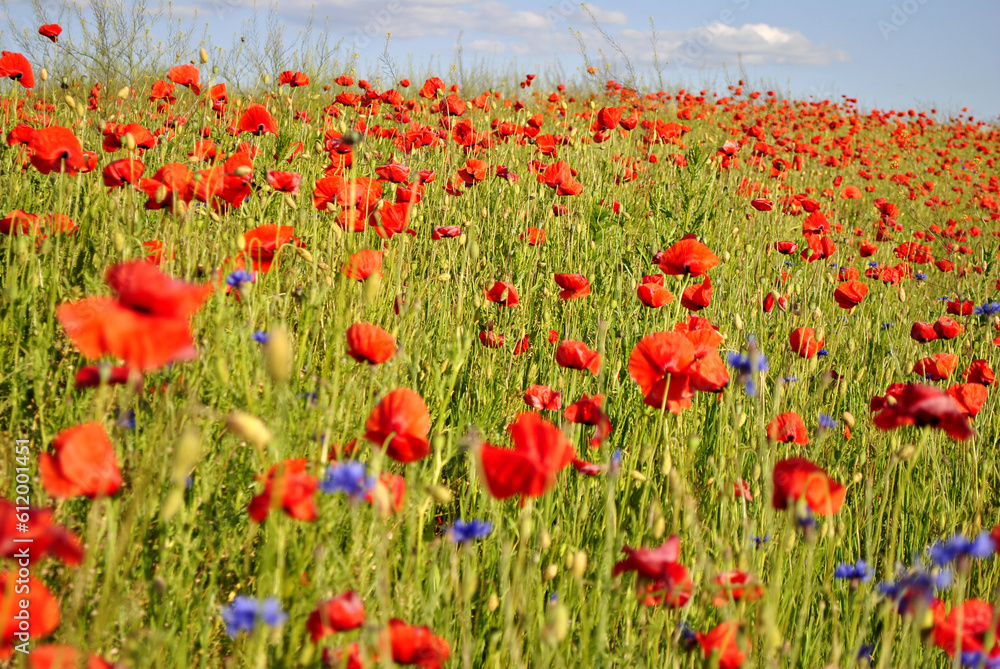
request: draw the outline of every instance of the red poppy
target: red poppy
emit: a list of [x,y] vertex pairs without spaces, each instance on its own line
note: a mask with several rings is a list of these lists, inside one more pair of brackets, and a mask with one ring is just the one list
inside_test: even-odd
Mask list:
[[462,227],[459,225],[451,225],[449,226],[437,226],[432,231],[431,239],[435,241],[445,238],[452,238],[460,236],[462,233]]
[[364,499],[368,502],[376,506],[380,513],[399,512],[402,508],[405,497],[406,487],[405,479],[401,476],[387,472],[380,475],[374,487],[369,490]]
[[15,209],[8,213],[4,218],[0,219],[0,234],[7,235],[32,234],[37,234],[40,230],[40,222],[39,217],[35,214],[31,214],[19,209]]
[[554,274],[555,281],[563,290],[560,291],[560,297],[566,300],[579,298],[590,294],[590,284],[588,280],[585,276],[578,274]]
[[608,417],[602,410],[604,395],[596,395],[589,397],[583,393],[581,399],[568,406],[563,415],[565,419],[573,423],[587,425],[596,427],[594,434],[590,442],[591,447],[597,447],[612,433],[613,427]]
[[717,256],[709,250],[707,246],[695,239],[685,238],[675,243],[667,250],[662,252],[657,262],[661,270],[668,275],[680,275],[701,276],[718,264],[719,260]]
[[183,64],[172,67],[168,73],[168,79],[175,83],[189,88],[196,95],[200,95],[201,89],[199,82],[200,80],[200,71],[194,64]]
[[430,453],[430,446],[427,439],[430,428],[430,418],[427,407],[422,397],[414,391],[407,388],[399,388],[387,394],[372,411],[367,421],[364,438],[378,447],[385,447],[387,456],[402,463],[409,463],[422,459]]
[[754,198],[750,203],[753,208],[759,211],[765,211],[763,212],[771,211],[773,207],[773,202],[765,198]]
[[35,130],[28,144],[31,164],[42,174],[58,173],[67,172],[72,175],[86,167],[87,159],[82,149],[81,143],[71,130],[57,125]]
[[938,339],[938,334],[934,326],[934,325],[924,322],[914,322],[911,328],[910,335],[911,339],[920,343],[925,343]]
[[582,342],[570,340],[565,340],[559,344],[556,353],[556,361],[560,366],[571,369],[590,370],[595,376],[599,373],[601,365],[601,354],[591,350]]
[[532,385],[524,392],[524,401],[530,407],[537,410],[549,410],[558,411],[562,406],[562,394],[543,385]]
[[716,591],[713,597],[713,604],[720,607],[732,602],[743,601],[755,601],[763,596],[763,589],[753,576],[744,571],[736,569],[718,575],[714,580]]
[[34,88],[35,82],[31,66],[27,59],[23,54],[14,52],[2,51],[0,54],[0,78],[9,78],[19,82],[24,88],[29,89]]
[[309,77],[302,72],[284,71],[279,74],[279,87],[287,84],[292,88],[304,86],[309,84]]
[[629,571],[635,571],[639,578],[639,593],[647,606],[662,603],[672,607],[683,607],[690,599],[693,588],[693,584],[686,568],[679,563],[680,540],[676,535],[672,535],[660,546],[654,549],[622,547],[622,551],[628,556],[625,560],[620,561],[613,566],[612,576]]
[[307,620],[306,627],[311,639],[314,643],[331,634],[353,630],[361,626],[365,620],[365,612],[362,600],[354,591],[349,591],[330,599],[322,602],[312,611]]
[[78,390],[99,387],[102,382],[102,375],[106,374],[104,381],[107,385],[122,385],[132,382],[136,390],[142,389],[142,373],[136,373],[133,377],[133,371],[125,366],[116,366],[109,369],[96,365],[91,365],[80,368],[75,376],[74,383],[74,390]]
[[381,269],[383,256],[382,252],[366,249],[351,255],[347,263],[341,266],[340,271],[350,278],[359,281],[363,281],[377,271],[380,277],[382,274]]
[[485,291],[487,300],[497,304],[501,307],[516,307],[519,302],[519,297],[517,292],[512,283],[500,281],[496,281],[490,289]]
[[631,352],[628,366],[630,376],[639,386],[647,405],[659,408],[665,404],[667,409],[678,414],[685,408],[691,406],[690,402],[693,395],[687,374],[689,368],[695,360],[695,347],[684,333],[674,332],[657,332],[642,339]]
[[546,230],[535,227],[528,227],[525,232],[518,236],[520,240],[525,241],[525,239],[530,246],[540,245],[544,243],[546,238]]
[[[932,632],[933,643],[953,657],[961,647],[961,652],[981,653],[985,647],[986,635],[995,636],[1000,629],[1000,625],[994,622],[994,610],[990,603],[975,599],[970,599],[955,607],[945,616],[943,603],[939,611],[935,611],[935,623]],[[997,653],[995,649],[990,653],[990,657],[996,657]]]
[[954,354],[944,353],[937,353],[932,356],[924,358],[915,363],[913,367],[913,372],[927,379],[934,381],[939,381],[949,378],[957,366],[958,360],[958,356]]
[[266,180],[269,186],[277,191],[296,195],[299,193],[299,189],[302,179],[301,174],[295,172],[272,170],[268,170],[266,174]]
[[406,165],[394,162],[378,167],[375,171],[379,178],[394,183],[404,183],[408,180],[410,172],[410,167]]
[[957,403],[961,412],[971,417],[975,417],[981,410],[987,398],[988,391],[986,386],[976,383],[955,384],[948,388],[947,392]]
[[850,309],[861,303],[867,294],[868,290],[867,285],[859,281],[852,280],[844,282],[835,290],[834,297],[840,307],[846,309]]
[[938,337],[942,339],[952,339],[962,334],[965,328],[962,324],[955,320],[946,316],[942,316],[934,323],[933,328]]
[[697,633],[696,638],[704,653],[706,660],[711,659],[713,655],[717,655],[719,669],[739,669],[746,660],[746,655],[738,648],[737,639],[738,623],[722,622],[706,634]]
[[[28,564],[33,564],[46,556],[53,556],[69,566],[76,566],[82,562],[84,550],[78,538],[66,528],[52,522],[53,510],[44,508],[20,507],[5,499],[0,499],[0,557],[15,558],[25,544],[14,540],[20,539],[31,541],[27,558]],[[28,526],[26,532],[21,530],[25,524]]]
[[91,654],[86,659],[86,664],[82,664],[84,655],[71,646],[54,644],[47,644],[31,648],[27,665],[31,669],[77,669],[84,666],[88,669],[116,669],[114,664],[95,654]]
[[145,167],[142,161],[133,159],[122,159],[111,162],[103,169],[102,174],[104,185],[110,188],[121,187],[125,186],[126,184],[135,185],[143,175]]
[[85,423],[65,430],[56,435],[51,444],[53,453],[41,453],[38,465],[42,484],[48,494],[58,498],[69,498],[83,495],[91,498],[113,495],[121,488],[122,481],[114,449],[103,426],[99,423]]
[[57,308],[56,315],[67,334],[83,355],[94,360],[107,353],[123,359],[127,366],[142,371],[152,370],[171,362],[193,359],[196,355],[187,319],[196,312],[212,289],[211,285],[191,285],[161,274],[154,264],[143,261],[134,261],[111,267],[106,273],[105,282],[118,294],[118,298],[95,297],[61,305]]
[[[643,282],[637,289],[637,295],[640,300],[646,307],[655,308],[661,307],[673,301],[674,295],[660,283],[648,282]],[[662,283],[662,276],[659,277]]]
[[502,347],[504,343],[504,335],[495,333],[490,327],[488,329],[479,331],[478,336],[481,343],[484,347],[493,349]]
[[293,226],[266,224],[257,227],[244,233],[245,253],[251,258],[253,270],[265,273],[269,271],[279,249],[286,244],[290,244],[300,247],[305,246],[294,234]]
[[838,512],[846,498],[846,488],[838,482],[831,479],[823,469],[803,458],[787,458],[775,464],[773,475],[774,494],[772,500],[773,508],[781,510],[786,509],[792,503],[804,497],[809,509],[819,515],[832,515]]
[[995,384],[995,375],[988,362],[982,359],[977,359],[971,363],[967,369],[963,372],[963,378],[968,383],[977,383],[986,386],[990,386]]
[[681,299],[681,305],[685,308],[692,311],[698,311],[710,305],[712,294],[712,287],[710,278],[706,275],[702,284],[696,284],[689,286],[683,291]]
[[533,412],[520,413],[515,422],[508,427],[514,445],[513,449],[500,448],[484,443],[480,449],[481,474],[491,495],[498,499],[506,499],[515,495],[539,497],[555,485],[556,475],[576,457],[575,450],[562,432],[553,424]]
[[789,341],[793,352],[804,358],[811,358],[816,355],[825,343],[825,339],[816,340],[815,332],[812,328],[804,327],[800,327],[791,332],[789,337]]
[[396,343],[392,335],[379,327],[366,323],[356,323],[349,327],[346,333],[347,345],[347,353],[358,362],[366,362],[372,365],[381,364],[391,359],[397,351]]
[[265,488],[263,492],[252,499],[247,510],[252,520],[259,523],[263,522],[273,508],[281,508],[289,516],[297,520],[314,521],[317,517],[315,506],[314,495],[318,485],[317,479],[306,472],[307,462],[306,458],[290,459],[271,467],[266,475],[257,478],[265,481]]
[[398,619],[390,619],[387,631],[394,663],[405,665],[412,665],[427,669],[440,669],[450,655],[450,647],[446,640],[433,634],[429,628],[422,626],[411,626]]
[[793,254],[797,251],[798,247],[798,243],[791,241],[780,241],[775,244],[775,246],[778,252],[784,255],[789,255]]
[[[51,634],[59,626],[60,614],[58,601],[42,581],[33,576],[22,577],[15,571],[0,572],[0,659],[9,659],[13,654],[15,645],[27,641],[20,635],[25,634],[31,639],[43,638]],[[26,608],[28,613],[26,620],[19,620],[16,616]],[[22,623],[26,625],[27,629],[22,629]],[[20,606],[26,602],[27,607]]]
[[254,103],[248,106],[241,117],[238,123],[238,127],[240,131],[250,133],[256,135],[261,135],[266,133],[277,134],[278,129],[276,121],[270,113],[263,105]]
[[43,36],[49,39],[54,43],[58,42],[58,37],[61,33],[63,29],[57,24],[45,24],[39,27],[38,33]]
[[808,444],[808,435],[806,427],[801,417],[796,412],[787,412],[777,416],[768,424],[766,432],[769,439],[773,441],[787,443],[795,443],[803,445]]
[[967,316],[972,315],[975,305],[974,301],[970,300],[962,301],[956,299],[948,301],[946,305],[948,314],[955,315],[962,315]]

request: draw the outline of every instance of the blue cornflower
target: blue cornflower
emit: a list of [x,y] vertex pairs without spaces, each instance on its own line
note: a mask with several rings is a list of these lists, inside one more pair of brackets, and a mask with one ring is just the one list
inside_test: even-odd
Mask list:
[[834,572],[834,578],[855,581],[867,582],[871,580],[874,574],[874,570],[863,560],[858,560],[855,564],[843,563],[839,563]]
[[991,657],[983,651],[963,651],[961,654],[961,666],[979,669],[995,669],[1000,668],[1000,656],[995,657]]
[[346,494],[351,498],[355,500],[363,498],[376,483],[376,478],[367,475],[366,464],[356,461],[344,461],[328,467],[325,475],[319,485],[320,490],[325,493],[330,494],[341,492]]
[[243,284],[254,282],[255,278],[253,273],[243,270],[235,270],[228,275],[226,279],[226,284],[235,289],[239,290]]
[[473,519],[468,521],[456,520],[449,531],[452,540],[456,543],[462,543],[469,541],[486,538],[492,532],[493,526],[491,522],[487,521]]
[[917,272],[914,276],[915,280],[922,281],[927,279],[927,274],[926,274],[922,272]]
[[758,535],[752,537],[751,541],[755,546],[756,548],[760,548],[762,544],[767,543],[770,539],[770,534],[766,534],[762,537]]
[[786,376],[781,379],[784,383],[798,382],[798,377],[792,376]]
[[680,644],[683,649],[690,651],[698,646],[697,633],[688,623],[681,621],[677,627]]
[[873,660],[873,652],[876,644],[871,643],[867,643],[861,645],[856,656],[857,660],[866,660],[871,664]]
[[879,264],[875,261],[869,261],[868,266],[869,267],[877,267],[878,265]]
[[266,344],[269,339],[269,334],[265,331],[255,331],[252,336],[254,340],[259,344]]
[[888,581],[879,585],[879,589],[882,594],[896,603],[898,612],[902,615],[913,610],[918,600],[924,605],[929,603],[938,591],[950,588],[952,581],[952,573],[948,570],[940,570],[936,572],[930,572],[918,566],[900,574],[895,581]]
[[611,455],[609,471],[614,474],[616,474],[621,471],[622,456],[622,452],[620,449],[616,449]]
[[974,538],[969,539],[961,535],[957,534],[945,541],[937,542],[929,548],[929,557],[936,566],[944,566],[959,559],[968,557],[978,559],[985,559],[994,555],[995,543],[989,533],[983,532]]
[[274,597],[259,601],[251,597],[240,595],[235,598],[229,607],[221,607],[220,612],[226,624],[228,636],[235,638],[242,631],[251,632],[260,621],[271,627],[278,626],[288,618],[287,614],[281,609],[280,602]]
[[988,316],[993,315],[1000,312],[1000,302],[994,302],[987,302],[973,309],[973,315]]
[[895,327],[895,322],[884,322],[880,325],[883,330]]
[[118,411],[116,422],[116,426],[126,429],[135,429],[136,425],[134,410],[130,409],[123,412]]
[[838,426],[838,422],[830,416],[825,414],[820,414],[819,419],[819,424],[821,428],[825,428],[830,429],[834,428]]
[[553,592],[549,597],[548,600],[548,604],[551,606],[557,604],[559,599],[559,596],[557,592]]
[[768,371],[768,364],[767,357],[757,348],[755,336],[751,335],[748,339],[748,349],[747,353],[737,352],[731,352],[728,356],[728,364],[738,372],[738,377],[744,385],[746,393],[751,396],[756,396],[757,389],[756,380],[757,375]]
[[829,353],[829,352],[826,348],[822,348],[817,352],[817,356],[822,357],[826,357]]
[[940,301],[946,301],[952,299],[948,296],[944,296],[937,298],[939,302]]

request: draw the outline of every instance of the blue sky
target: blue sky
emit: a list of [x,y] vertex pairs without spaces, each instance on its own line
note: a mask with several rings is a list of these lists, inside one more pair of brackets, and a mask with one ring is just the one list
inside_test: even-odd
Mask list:
[[[1000,113],[1000,3],[995,0],[851,0],[836,2],[809,0],[715,0],[707,2],[614,2],[595,0],[586,6],[602,29],[615,40],[648,86],[654,82],[650,19],[656,24],[658,56],[667,62],[662,77],[673,86],[682,83],[720,91],[739,78],[740,63],[752,82],[805,98],[857,97],[862,107],[936,109],[956,114],[964,105],[975,115],[995,121]],[[594,66],[614,60],[615,48],[602,36],[578,1],[565,0],[537,3],[520,0],[353,0],[283,0],[278,7],[289,37],[301,28],[312,11],[318,19],[329,16],[333,40],[346,35],[345,45],[359,54],[361,74],[374,75],[387,33],[391,33],[390,54],[401,70],[437,55],[438,73],[447,80],[460,31],[465,63],[479,58],[507,69],[515,62],[522,73],[552,71],[556,63],[567,76],[578,76],[586,65],[580,51],[581,40]],[[253,0],[175,0],[173,4],[179,15],[207,24],[214,40],[227,43],[244,29],[242,21],[252,12]],[[11,15],[17,20],[28,20],[27,0],[13,0]],[[621,58],[612,69],[625,77]]]

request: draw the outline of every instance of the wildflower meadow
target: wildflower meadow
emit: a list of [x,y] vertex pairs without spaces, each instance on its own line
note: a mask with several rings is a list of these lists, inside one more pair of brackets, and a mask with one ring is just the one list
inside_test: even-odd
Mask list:
[[56,73],[61,26],[30,26],[40,59],[4,43],[0,69],[0,574],[0,660],[31,669],[131,667],[671,667],[1000,667],[1000,460],[994,374],[999,343],[1000,131],[995,123],[929,109],[862,109],[854,98],[803,100],[741,80],[715,90],[639,86],[590,67],[572,82],[523,73],[517,81],[456,83],[446,70],[364,78],[358,71],[268,71],[252,83],[227,81],[203,48],[129,81]]

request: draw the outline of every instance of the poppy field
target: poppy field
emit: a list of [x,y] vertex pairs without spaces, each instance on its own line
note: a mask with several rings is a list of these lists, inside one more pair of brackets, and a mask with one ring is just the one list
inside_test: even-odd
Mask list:
[[[994,123],[932,110],[868,110],[854,99],[798,100],[739,81],[721,90],[641,90],[596,76],[566,85],[526,74],[520,85],[471,90],[434,75],[394,81],[276,71],[254,89],[238,90],[217,78],[205,52],[129,87],[50,78],[41,63],[7,50],[0,58],[0,343],[0,660],[35,669],[119,667],[1000,667],[1000,479],[994,367],[999,344],[1000,131]],[[48,25],[37,38],[58,41],[59,26]]]

